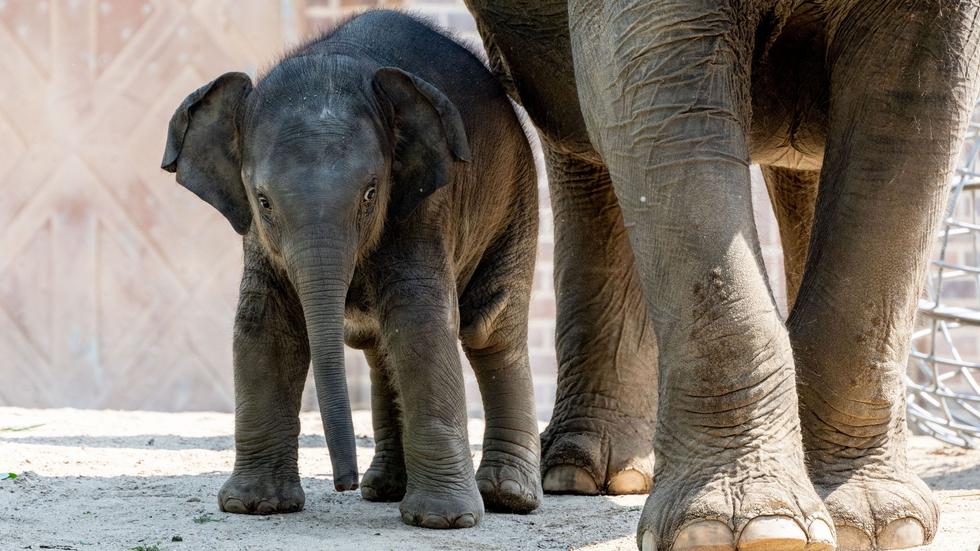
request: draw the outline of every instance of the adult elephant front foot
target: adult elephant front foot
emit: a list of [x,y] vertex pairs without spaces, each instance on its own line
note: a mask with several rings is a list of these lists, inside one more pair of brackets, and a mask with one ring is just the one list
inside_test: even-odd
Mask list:
[[[877,402],[862,395],[849,395],[824,386],[821,393],[801,383],[803,437],[810,477],[835,523],[839,551],[883,551],[922,546],[931,543],[938,529],[939,506],[927,485],[909,469],[906,456],[907,442],[903,395],[905,391],[897,361],[892,363],[891,384],[878,385],[881,395],[892,399]],[[821,365],[813,362],[803,374],[813,379]]]
[[[657,482],[647,500],[637,531],[638,544],[645,551],[833,551],[836,542],[832,519],[811,482],[805,465],[795,388],[795,378],[786,363],[763,365],[737,388],[729,387],[708,395],[704,386],[686,389],[674,397],[669,413],[662,411],[663,421],[657,425],[656,443],[658,452]],[[772,357],[784,357],[786,346],[775,345]]]
[[479,523],[484,513],[484,507],[482,498],[474,483],[470,482],[460,489],[452,485],[448,485],[441,491],[409,489],[400,505],[401,518],[405,524],[434,529],[446,529],[469,528]]
[[[656,484],[647,501],[636,535],[641,549],[667,551],[833,551],[836,542],[833,521],[810,480],[805,462],[794,366],[787,336],[781,330],[778,319],[771,311],[743,331],[733,331],[720,339],[701,339],[703,326],[696,323],[691,330],[700,355],[714,358],[711,363],[668,356],[662,365],[671,367],[662,377],[660,416],[655,441],[657,452]],[[753,366],[733,379],[722,376],[746,365]],[[724,361],[749,356],[750,360]],[[729,296],[733,303],[742,304],[741,300]],[[703,317],[713,324],[717,318]]]
[[305,495],[298,475],[281,477],[265,476],[247,476],[235,473],[225,482],[218,494],[218,502],[220,510],[228,513],[265,515],[297,512],[303,509],[305,502]]
[[792,472],[786,465],[784,456],[760,453],[724,459],[725,453],[716,454],[718,468],[712,473],[696,473],[688,471],[658,471],[658,481],[646,503],[637,532],[638,543],[642,551],[832,551],[836,545],[830,518],[810,484],[804,472]]
[[[570,416],[570,422],[556,418],[542,435],[542,460],[543,490],[552,494],[608,495],[645,494],[649,492],[653,481],[654,456],[652,439],[654,431],[653,421],[646,416],[637,418],[601,408]],[[582,427],[583,419],[588,419],[589,428]],[[609,416],[610,420],[598,421],[599,416]]]
[[870,474],[852,473],[846,477],[846,482],[835,484],[817,484],[817,491],[824,496],[825,503],[835,523],[838,536],[838,551],[865,551],[902,549],[924,545],[931,541],[938,527],[939,509],[929,489],[919,477],[907,472],[902,474]]

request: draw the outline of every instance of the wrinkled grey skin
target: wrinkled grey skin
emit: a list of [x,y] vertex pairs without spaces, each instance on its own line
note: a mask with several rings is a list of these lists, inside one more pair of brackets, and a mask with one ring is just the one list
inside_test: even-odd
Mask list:
[[[658,393],[655,482],[638,528],[638,542],[646,549],[829,549],[894,549],[931,541],[937,529],[938,508],[926,485],[907,467],[903,367],[929,245],[947,195],[946,184],[978,89],[978,2],[815,0],[467,0],[491,57],[491,66],[538,127],[548,154],[558,240],[555,261],[560,320],[558,402],[555,419],[543,437],[542,462],[545,490],[595,493],[633,463],[649,477],[648,433],[654,393]],[[782,323],[765,276],[750,203],[749,162],[762,163],[782,235],[792,314]],[[649,317],[659,350],[656,357],[643,317]]]
[[[485,509],[526,514],[540,504],[539,444],[527,350],[527,318],[537,230],[536,179],[529,144],[504,91],[474,55],[424,24],[397,12],[376,11],[352,19],[329,34],[295,50],[253,86],[246,74],[228,73],[190,95],[173,115],[163,167],[176,172],[178,181],[219,210],[244,237],[244,271],[234,337],[236,404],[236,464],[218,497],[222,511],[265,514],[300,510],[305,502],[297,469],[298,416],[303,385],[311,359],[337,490],[357,489],[358,473],[344,372],[343,343],[363,350],[371,366],[376,455],[360,486],[368,500],[398,501],[404,522],[431,528],[468,527],[478,523]],[[474,475],[467,436],[464,388],[457,345],[460,340],[475,371],[484,400],[487,424],[482,463]]]

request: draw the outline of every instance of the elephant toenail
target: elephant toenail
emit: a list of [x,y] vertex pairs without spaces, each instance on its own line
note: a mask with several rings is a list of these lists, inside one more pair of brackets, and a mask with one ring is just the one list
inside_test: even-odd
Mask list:
[[807,546],[808,540],[806,534],[796,521],[791,518],[783,516],[760,516],[750,521],[741,532],[737,548],[741,551],[759,551],[777,549],[789,551],[794,550],[802,550]]
[[833,531],[829,524],[825,521],[821,519],[816,519],[809,525],[809,538],[810,544],[807,548],[807,551],[832,551],[835,547],[835,539]]
[[468,528],[472,527],[476,525],[476,519],[474,515],[468,513],[459,516],[455,521],[454,526],[458,528]]
[[497,488],[495,483],[489,479],[482,478],[477,480],[477,484],[478,490],[481,494],[492,495],[496,492]]
[[271,501],[267,500],[263,500],[258,503],[256,507],[255,512],[261,515],[267,515],[276,512],[276,507]]
[[906,517],[893,521],[886,525],[878,536],[878,548],[884,550],[901,549],[923,545],[925,541],[924,531],[921,523],[915,519]]
[[238,498],[227,498],[222,502],[220,504],[220,509],[225,512],[234,513],[243,513],[248,512],[242,500]]
[[719,521],[707,520],[690,523],[682,528],[674,540],[673,551],[736,551],[734,535],[728,525]]
[[838,551],[870,551],[874,548],[870,537],[862,530],[856,527],[836,524],[837,544]]
[[450,523],[446,517],[439,515],[424,515],[420,524],[424,527],[436,529],[446,529],[450,527]]
[[521,496],[523,493],[521,486],[516,482],[511,480],[503,480],[499,485],[499,492],[504,494],[508,494],[512,495]]
[[636,470],[632,469],[627,469],[617,474],[611,478],[607,487],[607,493],[613,495],[641,494],[645,494],[649,492],[651,484],[648,477]]
[[551,493],[566,493],[586,495],[596,495],[600,492],[594,479],[586,470],[574,465],[559,465],[547,470],[543,480],[544,491]]
[[416,524],[415,520],[415,516],[411,513],[406,511],[401,512],[401,516],[403,523],[410,525],[414,525]]
[[656,539],[653,532],[648,530],[644,532],[641,541],[641,551],[657,551]]

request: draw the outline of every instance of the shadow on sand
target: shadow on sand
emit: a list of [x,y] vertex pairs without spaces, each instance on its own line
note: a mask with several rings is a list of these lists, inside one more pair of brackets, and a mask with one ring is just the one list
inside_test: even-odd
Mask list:
[[0,531],[8,548],[101,549],[128,549],[158,545],[160,549],[376,549],[577,549],[591,544],[624,539],[630,549],[643,499],[634,499],[635,503],[596,497],[548,496],[540,509],[531,515],[489,514],[473,529],[442,531],[410,527],[401,522],[397,503],[373,503],[362,500],[358,492],[335,493],[328,478],[303,478],[307,507],[296,514],[261,516],[223,514],[217,507],[216,495],[228,472],[169,476],[47,477],[28,472],[1,489],[0,516],[5,519]]

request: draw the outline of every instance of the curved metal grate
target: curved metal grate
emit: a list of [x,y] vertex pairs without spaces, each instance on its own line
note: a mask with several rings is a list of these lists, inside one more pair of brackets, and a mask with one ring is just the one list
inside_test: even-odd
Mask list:
[[916,432],[930,435],[945,442],[969,448],[980,448],[980,196],[980,101],[970,124],[959,165],[951,182],[952,188],[946,216],[937,236],[939,241],[929,269],[925,293],[919,304],[917,328],[913,335],[907,374],[909,423]]

